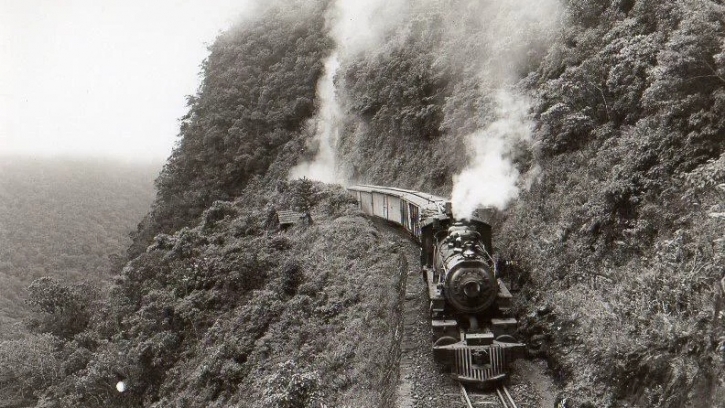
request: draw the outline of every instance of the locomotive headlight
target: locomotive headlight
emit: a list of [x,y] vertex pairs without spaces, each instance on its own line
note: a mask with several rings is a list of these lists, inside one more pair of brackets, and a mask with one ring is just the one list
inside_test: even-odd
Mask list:
[[474,281],[473,281],[466,283],[463,288],[464,293],[467,297],[471,298],[475,298],[478,297],[481,291],[481,287],[479,283]]

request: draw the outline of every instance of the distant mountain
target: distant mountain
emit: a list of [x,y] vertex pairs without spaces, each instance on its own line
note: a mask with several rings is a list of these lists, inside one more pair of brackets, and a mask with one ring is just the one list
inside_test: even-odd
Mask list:
[[122,255],[130,242],[129,234],[148,211],[154,196],[153,181],[161,166],[157,164],[135,165],[103,160],[12,157],[0,157],[0,325],[0,336],[9,330],[8,325],[26,315],[26,307],[23,301],[28,286],[33,280],[43,276],[55,277],[67,282],[90,281],[96,283],[108,281],[111,262],[109,257]]

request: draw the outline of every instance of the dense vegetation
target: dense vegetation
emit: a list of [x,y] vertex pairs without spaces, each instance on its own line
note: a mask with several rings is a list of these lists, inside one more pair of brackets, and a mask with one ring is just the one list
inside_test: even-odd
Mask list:
[[158,198],[152,212],[142,225],[131,255],[140,253],[157,232],[172,232],[194,220],[215,200],[230,200],[239,195],[251,180],[274,174],[273,179],[284,179],[288,168],[294,165],[297,157],[304,147],[303,128],[315,110],[315,88],[323,68],[322,59],[329,52],[330,42],[324,32],[324,15],[322,5],[312,2],[294,1],[282,8],[274,7],[265,13],[265,17],[220,35],[210,49],[210,54],[203,64],[204,81],[198,94],[188,98],[189,110],[181,122],[180,142],[157,180]]
[[50,159],[35,159],[19,157],[3,157],[0,161],[0,339],[18,330],[17,323],[29,313],[24,301],[27,297],[26,289],[35,279],[45,276],[52,276],[67,282],[88,282],[98,284],[109,281],[112,256],[120,258],[130,243],[129,234],[149,207],[153,199],[153,181],[158,171],[157,166],[100,162],[92,160]]
[[[516,9],[507,2],[476,3],[452,0],[447,8],[417,14],[385,35],[381,45],[356,55],[343,55],[336,82],[345,115],[337,157],[354,179],[449,194],[453,176],[467,165],[466,136],[497,119],[495,92],[501,89],[526,97],[534,124],[531,143],[520,143],[510,155],[523,176],[521,197],[497,218],[498,247],[519,266],[525,290],[520,306],[532,351],[548,358],[578,406],[681,406],[693,401],[707,405],[725,400],[721,384],[725,335],[722,289],[725,216],[725,162],[723,136],[725,100],[725,10],[715,1],[569,0],[562,4],[561,25],[517,25]],[[335,46],[324,18],[329,2],[296,2],[266,10],[260,17],[220,35],[203,67],[204,81],[181,125],[181,141],[157,181],[159,192],[152,211],[141,224],[129,254],[131,259],[107,297],[88,296],[84,288],[45,278],[31,287],[35,334],[24,343],[2,342],[2,354],[29,363],[0,366],[0,381],[12,395],[39,398],[38,406],[225,406],[232,404],[256,406],[374,405],[384,397],[372,390],[384,381],[380,368],[388,357],[370,352],[375,335],[389,350],[395,326],[387,319],[397,296],[394,249],[354,212],[340,190],[283,181],[292,165],[309,154],[303,151],[310,132],[306,124],[320,106],[314,94],[324,60]],[[269,221],[277,208],[312,208],[316,224],[277,235]],[[130,383],[128,393],[116,394],[112,385],[125,378]],[[497,41],[507,32],[521,41]]]
[[[709,404],[724,400],[716,381],[722,374],[723,351],[722,286],[725,168],[723,122],[725,74],[723,8],[715,2],[568,1],[567,23],[544,53],[534,44],[525,58],[510,66],[519,76],[509,87],[530,97],[535,125],[532,145],[514,152],[514,158],[529,187],[501,218],[498,245],[530,275],[522,313],[532,316],[525,329],[533,346],[550,359],[568,385],[567,394],[598,407],[626,402],[639,406],[678,406],[696,398]],[[496,74],[487,64],[506,55],[489,51],[477,41],[486,31],[477,18],[457,20],[473,35],[448,37],[446,31],[436,34],[437,23],[451,18],[452,11],[426,26],[426,19],[412,24],[405,41],[392,40],[379,52],[345,65],[345,82],[352,124],[343,139],[341,153],[357,170],[352,173],[367,181],[449,192],[451,177],[465,164],[464,136],[494,119],[494,79],[479,76],[481,71]]]
[[[330,189],[305,181],[279,185],[275,194],[256,200],[251,193],[238,202],[216,202],[204,212],[200,224],[172,235],[158,234],[153,245],[126,266],[106,299],[88,298],[80,288],[50,279],[37,280],[31,288],[31,303],[37,306],[40,319],[35,334],[24,340],[0,343],[0,382],[4,399],[40,397],[37,406],[54,407],[202,406],[207,407],[243,406],[248,407],[357,406],[390,404],[390,374],[384,368],[393,366],[399,328],[394,317],[403,291],[399,273],[399,245],[382,236],[357,210],[343,189]],[[275,207],[303,209],[311,212],[314,222],[280,233],[268,209]],[[127,388],[123,394],[114,390],[117,381],[125,381]],[[66,316],[76,316],[72,322],[62,319]]]
[[[107,292],[97,294],[84,286],[49,278],[37,279],[29,289],[29,302],[35,313],[30,322],[31,336],[0,343],[0,399],[15,405],[34,404],[45,407],[110,406],[312,406],[390,405],[399,326],[394,317],[401,293],[398,249],[356,212],[346,193],[304,182],[288,184],[282,181],[306,144],[306,121],[314,112],[315,88],[330,42],[325,33],[321,6],[301,3],[267,10],[262,18],[220,35],[204,65],[204,81],[198,95],[191,97],[189,114],[182,120],[180,143],[156,182],[159,194],[150,214],[142,222],[129,253],[131,259]],[[315,224],[278,234],[273,209],[288,208],[310,212]],[[114,386],[123,379],[129,388],[120,394]]]
[[[544,54],[530,54],[517,66],[519,80],[508,86],[531,97],[535,126],[532,145],[513,154],[529,188],[501,218],[498,245],[529,274],[529,290],[521,307],[535,311],[525,329],[534,347],[550,358],[576,400],[597,406],[618,405],[624,401],[639,406],[678,406],[693,398],[712,402],[724,400],[716,382],[722,374],[723,349],[722,288],[725,164],[724,112],[725,74],[723,8],[715,2],[569,1],[567,24]],[[435,35],[435,23],[419,34],[415,25],[404,41],[390,41],[382,52],[346,65],[345,78],[354,125],[343,140],[343,155],[363,171],[353,173],[368,181],[448,192],[452,175],[465,164],[464,135],[494,119],[493,85],[479,72],[493,73],[486,65],[503,54],[470,51],[476,33],[485,31],[472,18],[470,38],[454,38],[463,54],[450,47],[445,35]]]
[[639,1],[608,4],[585,4],[530,81],[536,92],[537,139],[542,142],[537,160],[542,167],[541,177],[516,205],[502,233],[511,251],[531,272],[536,287],[545,287],[538,300],[554,312],[544,347],[551,347],[566,376],[573,379],[572,392],[580,392],[599,406],[623,400],[639,406],[682,406],[691,398],[703,405],[723,403],[723,391],[714,391],[722,370],[723,349],[720,280],[723,276],[723,189],[725,181],[724,104],[725,91],[723,49],[725,9],[712,2],[676,2],[663,4]]

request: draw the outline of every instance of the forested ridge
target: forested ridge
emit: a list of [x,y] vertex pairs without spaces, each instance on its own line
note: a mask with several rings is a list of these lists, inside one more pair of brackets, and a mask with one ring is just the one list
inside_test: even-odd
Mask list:
[[[284,172],[269,169],[281,162],[291,166],[305,142],[299,133],[314,112],[315,88],[322,69],[322,59],[331,46],[324,32],[323,4],[292,2],[289,10],[270,9],[263,18],[244,27],[234,28],[219,36],[210,49],[210,55],[203,65],[203,80],[199,94],[188,97],[189,112],[182,118],[179,143],[156,182],[159,191],[157,204],[139,231],[141,236],[135,241],[142,246],[131,248],[136,255],[157,232],[172,232],[199,216],[215,199],[230,200],[239,195],[250,181],[274,174],[267,179],[284,179]],[[309,16],[308,20],[299,19],[300,15]]]
[[[546,357],[575,407],[624,406],[652,407],[721,406],[725,396],[722,384],[725,333],[722,289],[725,215],[725,9],[716,1],[572,0],[558,3],[550,25],[503,25],[502,21],[516,21],[517,9],[508,3],[452,1],[444,8],[417,8],[365,52],[343,55],[335,82],[344,117],[337,146],[339,169],[357,182],[393,185],[448,195],[469,159],[468,135],[497,121],[497,94],[501,90],[526,97],[532,130],[529,140],[520,140],[509,154],[521,176],[519,197],[496,215],[495,241],[501,255],[512,261],[523,287],[518,304],[522,332],[533,356]],[[128,254],[129,261],[105,298],[85,298],[59,282],[40,281],[31,293],[37,309],[35,333],[22,354],[27,361],[44,360],[21,370],[0,366],[0,388],[41,406],[340,406],[384,406],[385,365],[395,356],[393,311],[399,283],[395,276],[395,245],[381,238],[339,188],[286,179],[290,168],[311,156],[312,119],[321,106],[315,88],[323,72],[323,62],[338,46],[325,17],[334,2],[299,2],[275,6],[220,35],[203,65],[203,83],[181,123],[180,140],[157,182],[158,194],[152,210],[140,225]],[[273,215],[280,208],[311,212],[315,223],[278,234]],[[57,312],[88,316],[74,327],[52,318]],[[498,24],[526,41],[514,42],[492,36]],[[1,351],[5,357],[22,345],[5,341]],[[344,343],[332,349],[328,339],[341,333]],[[130,387],[122,394],[112,388],[123,379]],[[388,343],[371,346],[373,336]]]
[[129,235],[142,215],[146,213],[153,198],[153,180],[158,172],[157,165],[126,164],[88,159],[32,158],[17,156],[5,156],[0,159],[0,323],[0,339],[17,332],[20,320],[29,317],[29,309],[24,301],[27,297],[26,289],[34,280],[44,276],[51,276],[69,283],[88,282],[100,287],[109,280],[114,256],[120,260],[131,241]]

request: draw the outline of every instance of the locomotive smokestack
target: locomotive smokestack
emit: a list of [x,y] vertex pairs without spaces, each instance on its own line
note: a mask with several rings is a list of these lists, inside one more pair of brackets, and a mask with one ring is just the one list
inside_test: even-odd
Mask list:
[[448,202],[445,202],[445,214],[450,217],[452,218],[452,204],[450,201],[446,201]]

